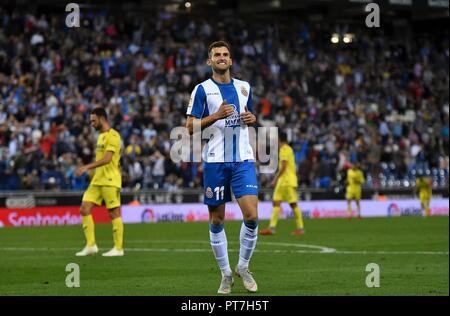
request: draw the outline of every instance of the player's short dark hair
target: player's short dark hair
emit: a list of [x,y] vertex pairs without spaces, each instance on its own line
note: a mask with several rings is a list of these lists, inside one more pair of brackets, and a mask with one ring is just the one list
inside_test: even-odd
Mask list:
[[97,107],[92,110],[90,114],[92,115],[96,115],[98,117],[105,117],[103,118],[107,119],[107,114],[105,109],[100,107]]
[[209,45],[208,52],[208,56],[211,57],[211,52],[213,48],[220,47],[226,47],[228,50],[230,54],[230,58],[231,56],[231,48],[230,44],[225,41],[215,41]]
[[284,142],[287,142],[288,138],[287,137],[287,133],[283,132],[285,131],[280,131],[278,135],[279,139]]

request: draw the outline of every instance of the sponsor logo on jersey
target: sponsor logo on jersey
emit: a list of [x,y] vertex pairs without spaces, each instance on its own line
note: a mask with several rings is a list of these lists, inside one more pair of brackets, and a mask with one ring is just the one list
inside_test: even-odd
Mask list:
[[225,119],[225,127],[231,127],[238,126],[240,125],[240,121],[241,119],[239,114],[237,110],[237,106],[235,104],[231,104],[229,105],[233,106],[234,110],[233,114],[226,118]]

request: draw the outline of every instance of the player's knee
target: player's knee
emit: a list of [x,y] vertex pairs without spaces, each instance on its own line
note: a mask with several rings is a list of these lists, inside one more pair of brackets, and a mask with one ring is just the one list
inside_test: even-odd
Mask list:
[[80,208],[80,214],[83,216],[87,216],[91,214],[91,210],[90,207],[89,207],[86,205],[82,205]]
[[215,226],[223,225],[224,223],[224,219],[225,218],[221,217],[216,216],[216,217],[211,218],[210,223]]
[[118,208],[114,209],[109,209],[108,211],[110,219],[112,220],[121,216],[120,213],[120,209]]
[[257,213],[255,212],[256,213],[244,214],[243,218],[244,216],[244,221],[249,222],[256,222],[258,219]]

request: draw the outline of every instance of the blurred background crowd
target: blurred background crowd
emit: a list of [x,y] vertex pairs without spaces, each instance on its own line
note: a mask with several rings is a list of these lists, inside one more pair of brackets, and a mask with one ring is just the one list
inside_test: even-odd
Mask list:
[[[66,28],[64,15],[7,10],[0,7],[0,190],[83,189],[88,186],[89,176],[74,177],[76,167],[94,160],[96,135],[89,125],[89,111],[96,106],[106,107],[111,125],[120,132],[124,144],[121,162],[124,188],[163,188],[170,190],[202,187],[202,163],[172,162],[169,153],[172,142],[169,136],[172,128],[185,125],[185,112],[193,87],[210,76],[210,68],[205,64],[209,42],[226,39],[231,45],[233,59],[232,76],[252,83],[254,109],[260,125],[283,127],[295,152],[300,186],[331,189],[343,182],[342,175],[351,163],[360,162],[365,173],[368,187],[408,187],[413,185],[417,172],[424,172],[433,178],[434,186],[447,186],[449,163],[449,61],[448,28],[423,32],[407,26],[408,32],[399,34],[381,29],[376,31],[357,25],[344,25],[304,22],[293,16],[270,20],[236,16],[220,18],[177,15],[161,12],[149,19],[136,13],[124,13],[119,16],[103,11],[83,14],[80,28]],[[330,38],[333,33],[343,34],[351,31],[352,37],[349,43],[331,43]],[[260,174],[260,187],[267,187],[274,175]]]

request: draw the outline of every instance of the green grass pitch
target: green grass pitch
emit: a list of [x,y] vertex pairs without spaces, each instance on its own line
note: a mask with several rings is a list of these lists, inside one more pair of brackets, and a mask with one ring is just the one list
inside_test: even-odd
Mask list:
[[[300,237],[289,235],[295,223],[291,220],[280,220],[276,236],[260,236],[250,267],[258,283],[259,291],[255,294],[249,294],[245,290],[240,279],[236,279],[232,295],[296,296],[311,295],[449,295],[449,217],[422,218],[418,217],[398,217],[394,218],[368,218],[361,221],[341,219],[317,219],[305,221],[306,234]],[[125,224],[125,257],[107,258],[98,255],[80,258],[73,255],[84,246],[84,237],[80,226],[5,228],[0,229],[0,296],[7,295],[113,295],[180,296],[215,295],[220,282],[220,274],[209,244],[208,224],[204,222],[187,223]],[[238,259],[240,221],[230,221],[225,224],[229,245],[230,262],[233,269]],[[97,242],[101,253],[112,248],[111,225],[99,223],[96,227]],[[65,281],[67,276],[66,267],[68,263],[77,263],[80,268],[80,288],[67,288]],[[377,263],[380,269],[380,287],[366,287],[366,278],[370,272],[366,272],[366,266],[370,263]],[[267,227],[267,221],[260,221],[260,228]]]

